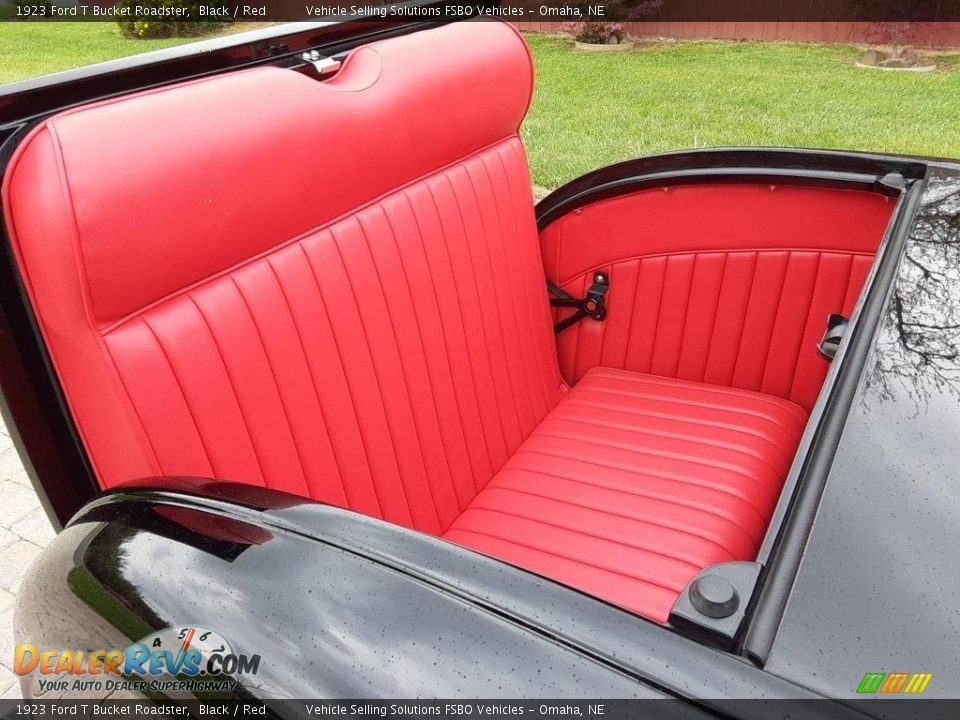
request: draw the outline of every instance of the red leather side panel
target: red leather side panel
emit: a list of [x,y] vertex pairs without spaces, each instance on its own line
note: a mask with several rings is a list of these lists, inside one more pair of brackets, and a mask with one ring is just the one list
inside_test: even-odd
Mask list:
[[[359,49],[335,80],[323,83],[280,69],[252,70],[79,109],[46,121],[21,146],[3,186],[5,210],[20,265],[46,341],[96,472],[105,488],[135,477],[160,474],[213,476],[287,490],[430,532],[441,533],[555,404],[563,388],[556,361],[533,214],[528,169],[516,131],[529,103],[532,70],[523,42],[506,24],[453,25]],[[465,86],[483,102],[448,103]],[[422,62],[456,50],[457,63]]]
[[571,384],[597,365],[766,392],[791,400],[810,410],[829,367],[816,348],[831,312],[851,313],[891,214],[893,202],[873,193],[817,188],[744,185],[699,185],[651,190],[590,205],[565,216],[544,230],[541,240],[548,276],[570,293],[581,297],[598,269],[610,273],[609,312],[605,322],[582,322],[558,336],[558,351],[563,375]]
[[744,390],[717,387],[603,368],[592,369],[556,407],[443,537],[561,581],[663,623],[678,595],[698,571],[716,562],[754,559],[808,416],[801,408],[788,401]]

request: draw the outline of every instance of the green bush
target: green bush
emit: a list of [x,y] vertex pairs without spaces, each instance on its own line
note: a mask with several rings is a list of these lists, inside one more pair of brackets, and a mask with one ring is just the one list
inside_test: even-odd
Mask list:
[[125,9],[129,13],[133,13],[135,7],[159,10],[163,9],[182,8],[186,14],[175,20],[154,19],[148,15],[140,17],[117,17],[116,21],[121,33],[126,37],[138,39],[153,38],[186,37],[201,35],[223,27],[229,21],[205,21],[200,19],[199,6],[225,8],[225,0],[149,0],[117,0],[115,7],[119,10]]

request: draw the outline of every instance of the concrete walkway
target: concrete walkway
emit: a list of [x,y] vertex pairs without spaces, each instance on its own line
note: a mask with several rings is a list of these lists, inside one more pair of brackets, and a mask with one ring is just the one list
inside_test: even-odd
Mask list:
[[19,683],[11,668],[13,661],[14,645],[12,620],[16,591],[31,561],[55,535],[31,485],[6,427],[0,418],[0,699],[18,699],[20,695]]

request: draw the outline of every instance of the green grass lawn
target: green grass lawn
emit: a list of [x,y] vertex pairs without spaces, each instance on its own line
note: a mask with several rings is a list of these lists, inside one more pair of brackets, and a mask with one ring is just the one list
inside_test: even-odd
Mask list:
[[711,42],[666,43],[624,54],[572,53],[569,42],[553,37],[526,35],[536,62],[537,88],[532,108],[523,129],[536,184],[552,188],[596,167],[636,156],[684,148],[731,145],[761,145],[851,149],[960,157],[960,64],[957,56],[937,58],[947,68],[931,73],[893,73],[855,67],[856,48],[804,44]]
[[111,22],[1,22],[0,27],[0,83],[6,83],[125,56],[189,42],[190,39],[130,40],[120,35],[115,24]]
[[[889,73],[855,67],[856,48],[822,45],[719,42],[662,43],[623,54],[572,53],[568,40],[527,34],[537,66],[537,89],[534,104],[523,129],[536,184],[552,188],[598,166],[635,156],[683,148],[726,145],[765,145],[855,149],[960,157],[960,55],[939,58],[945,68],[929,74]],[[113,23],[0,23],[0,83],[16,80],[190,41],[186,39],[130,40],[120,36]]]
[[[0,84],[6,83],[140,53],[204,39],[203,37],[152,39],[129,39],[121,36],[114,22],[0,22]],[[206,37],[242,31],[264,26],[269,23],[233,23],[222,30]]]

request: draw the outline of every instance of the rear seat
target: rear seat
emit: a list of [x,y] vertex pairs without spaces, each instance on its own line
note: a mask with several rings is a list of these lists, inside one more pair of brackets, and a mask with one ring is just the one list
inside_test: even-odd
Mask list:
[[458,24],[380,42],[354,52],[336,78],[322,83],[287,69],[259,68],[69,110],[38,125],[18,148],[3,182],[4,211],[21,274],[76,425],[103,488],[155,474],[211,476],[271,487],[355,510],[459,543],[558,580],[660,622],[687,581],[714,561],[753,559],[807,417],[798,405],[764,394],[597,368],[570,390],[559,374],[531,200],[529,173],[517,132],[532,95],[532,69],[525,45],[505,23]]

